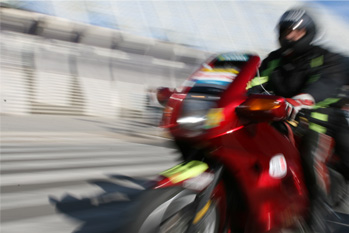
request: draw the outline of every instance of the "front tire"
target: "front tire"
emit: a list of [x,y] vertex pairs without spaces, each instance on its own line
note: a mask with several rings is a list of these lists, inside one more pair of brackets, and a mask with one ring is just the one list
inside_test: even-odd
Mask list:
[[[164,188],[145,191],[143,195],[138,199],[136,204],[133,209],[130,221],[127,225],[125,232],[132,233],[185,233],[193,222],[196,208],[195,201],[197,194],[193,191],[187,190],[180,187],[170,187],[168,188]],[[195,232],[200,233],[217,233],[219,225],[219,215],[218,206],[212,201],[205,214],[195,226]]]

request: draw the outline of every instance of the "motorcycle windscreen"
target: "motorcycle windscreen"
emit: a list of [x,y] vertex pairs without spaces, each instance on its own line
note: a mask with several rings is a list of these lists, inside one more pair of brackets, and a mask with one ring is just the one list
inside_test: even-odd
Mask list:
[[189,93],[201,93],[208,94],[216,96],[220,96],[236,78],[245,64],[246,64],[250,57],[246,55],[247,56],[237,58],[236,55],[230,54],[222,54],[214,59],[213,61],[208,64],[204,64],[201,69],[194,73],[190,79],[186,81],[185,86],[191,86]]

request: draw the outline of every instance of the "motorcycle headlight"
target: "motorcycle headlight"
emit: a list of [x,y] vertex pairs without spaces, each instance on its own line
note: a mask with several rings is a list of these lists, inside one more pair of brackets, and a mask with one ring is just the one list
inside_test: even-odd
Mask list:
[[208,111],[216,105],[215,101],[210,100],[206,98],[198,99],[193,98],[195,99],[188,99],[184,100],[179,118],[178,117],[177,122],[181,128],[186,130],[190,135],[191,136],[196,136],[200,134],[204,131],[205,127],[205,124],[207,120],[207,115]]
[[180,126],[180,127],[189,131],[194,132],[200,133],[204,128],[204,126],[206,119],[206,114],[199,115],[199,114],[197,115],[186,116],[180,117],[177,121],[177,122]]
[[184,125],[187,124],[193,125],[194,124],[199,124],[207,119],[203,116],[188,116],[190,117],[186,117],[180,118],[181,119],[177,120],[177,123]]

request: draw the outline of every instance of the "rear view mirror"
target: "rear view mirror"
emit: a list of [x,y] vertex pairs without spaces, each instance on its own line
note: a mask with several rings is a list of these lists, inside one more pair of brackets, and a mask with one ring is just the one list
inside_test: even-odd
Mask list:
[[159,88],[158,88],[156,92],[156,96],[158,101],[161,105],[166,106],[167,102],[173,93],[174,91],[167,87],[161,87]]
[[249,96],[246,101],[236,108],[236,112],[238,116],[244,118],[255,121],[278,121],[284,119],[286,116],[286,102],[284,98],[279,96],[265,95],[255,94]]

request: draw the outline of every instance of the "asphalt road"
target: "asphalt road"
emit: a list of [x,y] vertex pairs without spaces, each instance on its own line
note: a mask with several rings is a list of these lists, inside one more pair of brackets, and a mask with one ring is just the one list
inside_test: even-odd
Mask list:
[[39,116],[24,117],[1,116],[1,233],[16,233],[23,232],[32,233],[49,232],[53,233],[74,232],[117,232],[118,227],[123,223],[123,214],[133,197],[138,194],[157,173],[178,163],[179,153],[169,145],[168,141],[160,138],[155,135],[140,133],[140,125],[127,127],[123,124],[103,119]]
[[[158,136],[163,133],[155,128],[133,121],[117,121],[110,119],[83,117],[42,116],[1,116],[1,117],[1,229],[1,233],[39,233],[43,232],[60,233],[66,232],[97,233],[117,232],[124,220],[124,212],[139,192],[147,187],[148,181],[161,171],[179,163],[179,154],[171,145],[170,141]],[[328,224],[335,227],[333,232],[349,232],[349,201],[336,211],[341,219],[328,220]]]

